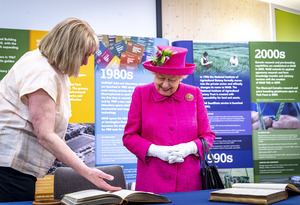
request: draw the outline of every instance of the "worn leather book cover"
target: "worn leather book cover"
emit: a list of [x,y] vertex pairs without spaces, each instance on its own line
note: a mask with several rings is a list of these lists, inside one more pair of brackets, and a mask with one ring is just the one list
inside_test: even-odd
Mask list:
[[87,189],[89,190],[84,190],[64,195],[62,202],[67,205],[84,204],[88,205],[111,204],[129,204],[134,203],[132,204],[154,203],[171,203],[171,201],[166,197],[162,195],[155,194],[147,192],[128,190],[123,189],[122,191],[109,192],[93,189]]
[[286,200],[288,197],[289,193],[294,194],[300,194],[300,190],[292,184],[286,184],[264,183],[234,183],[231,188],[222,189],[211,192],[211,196],[209,200],[212,201],[232,202],[237,203],[260,204],[268,205],[279,201]]

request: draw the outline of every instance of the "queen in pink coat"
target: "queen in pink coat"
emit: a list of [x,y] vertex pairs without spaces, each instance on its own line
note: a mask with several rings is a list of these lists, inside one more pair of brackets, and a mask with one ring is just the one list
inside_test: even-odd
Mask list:
[[194,64],[185,63],[185,57],[188,50],[184,48],[161,45],[158,49],[156,56],[152,61],[144,62],[143,66],[154,74],[154,83],[136,87],[132,96],[132,100],[124,133],[123,140],[124,146],[138,158],[137,167],[136,186],[136,190],[158,193],[190,191],[200,190],[202,189],[200,173],[200,158],[202,158],[202,145],[199,137],[205,138],[211,148],[216,135],[212,132],[201,92],[199,88],[181,83],[181,80],[194,72],[196,65]]

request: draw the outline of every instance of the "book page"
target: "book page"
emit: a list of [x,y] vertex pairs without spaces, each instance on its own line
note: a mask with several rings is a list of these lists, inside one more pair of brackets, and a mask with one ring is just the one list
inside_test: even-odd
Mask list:
[[285,189],[288,184],[284,184],[262,183],[236,183],[232,185],[232,188],[241,188],[264,189],[283,190],[285,190]]
[[101,198],[109,196],[112,197],[118,197],[119,199],[119,196],[113,194],[108,192],[94,189],[88,189],[90,190],[85,190],[72,193],[65,195],[65,197],[71,199],[76,202],[79,202],[89,200]]
[[110,192],[108,193],[114,194],[119,196],[123,199],[124,199],[129,195],[135,193],[146,193],[144,192],[129,190],[123,189],[119,191]]
[[172,202],[166,197],[158,194],[155,194],[151,192],[136,191],[130,190],[126,190],[124,189],[120,191],[110,192],[111,193],[117,195],[122,198],[133,202],[145,202],[162,203],[168,203]]
[[268,196],[268,195],[282,192],[284,190],[278,190],[260,189],[238,188],[226,188],[228,189],[224,189],[211,192],[211,193],[222,194],[242,195],[259,196]]

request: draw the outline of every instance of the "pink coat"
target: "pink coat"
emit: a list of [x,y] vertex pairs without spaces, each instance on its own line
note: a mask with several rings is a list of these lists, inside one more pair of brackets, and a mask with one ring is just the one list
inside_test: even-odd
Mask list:
[[[147,150],[151,144],[170,146],[194,141],[198,148],[200,157],[202,158],[202,146],[199,137],[205,138],[209,146],[211,147],[215,138],[215,134],[211,130],[206,110],[200,89],[191,85],[180,84],[178,90],[170,97],[164,97],[157,91],[153,83],[136,87],[132,96],[132,100],[124,133],[123,140],[124,146],[138,158],[137,167],[136,190],[158,193],[202,190],[200,174],[200,159],[194,155],[190,155],[185,158],[183,163],[170,164],[155,157],[146,157]],[[192,94],[193,98],[190,102],[184,98],[188,94]]]

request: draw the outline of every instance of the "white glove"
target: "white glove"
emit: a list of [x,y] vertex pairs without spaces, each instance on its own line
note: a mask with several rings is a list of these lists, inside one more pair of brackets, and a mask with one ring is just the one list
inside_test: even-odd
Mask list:
[[160,146],[153,144],[151,144],[147,152],[147,156],[160,158],[161,160],[165,161],[169,161],[169,157],[172,155],[170,154],[176,150],[174,149],[169,146]]
[[[179,152],[182,156],[183,159],[187,156],[191,154],[196,154],[194,155],[199,156],[198,154],[198,150],[197,146],[194,141],[190,141],[192,142],[177,144],[179,145],[175,145],[171,148],[175,149],[175,152]],[[171,155],[175,156],[177,154],[175,153],[171,153]],[[176,151],[177,150],[179,151]]]
[[182,156],[182,153],[177,152],[173,152],[172,154],[176,154],[179,156],[174,155],[170,156],[168,161],[170,165],[171,164],[176,163],[180,163],[184,162],[184,160]]

